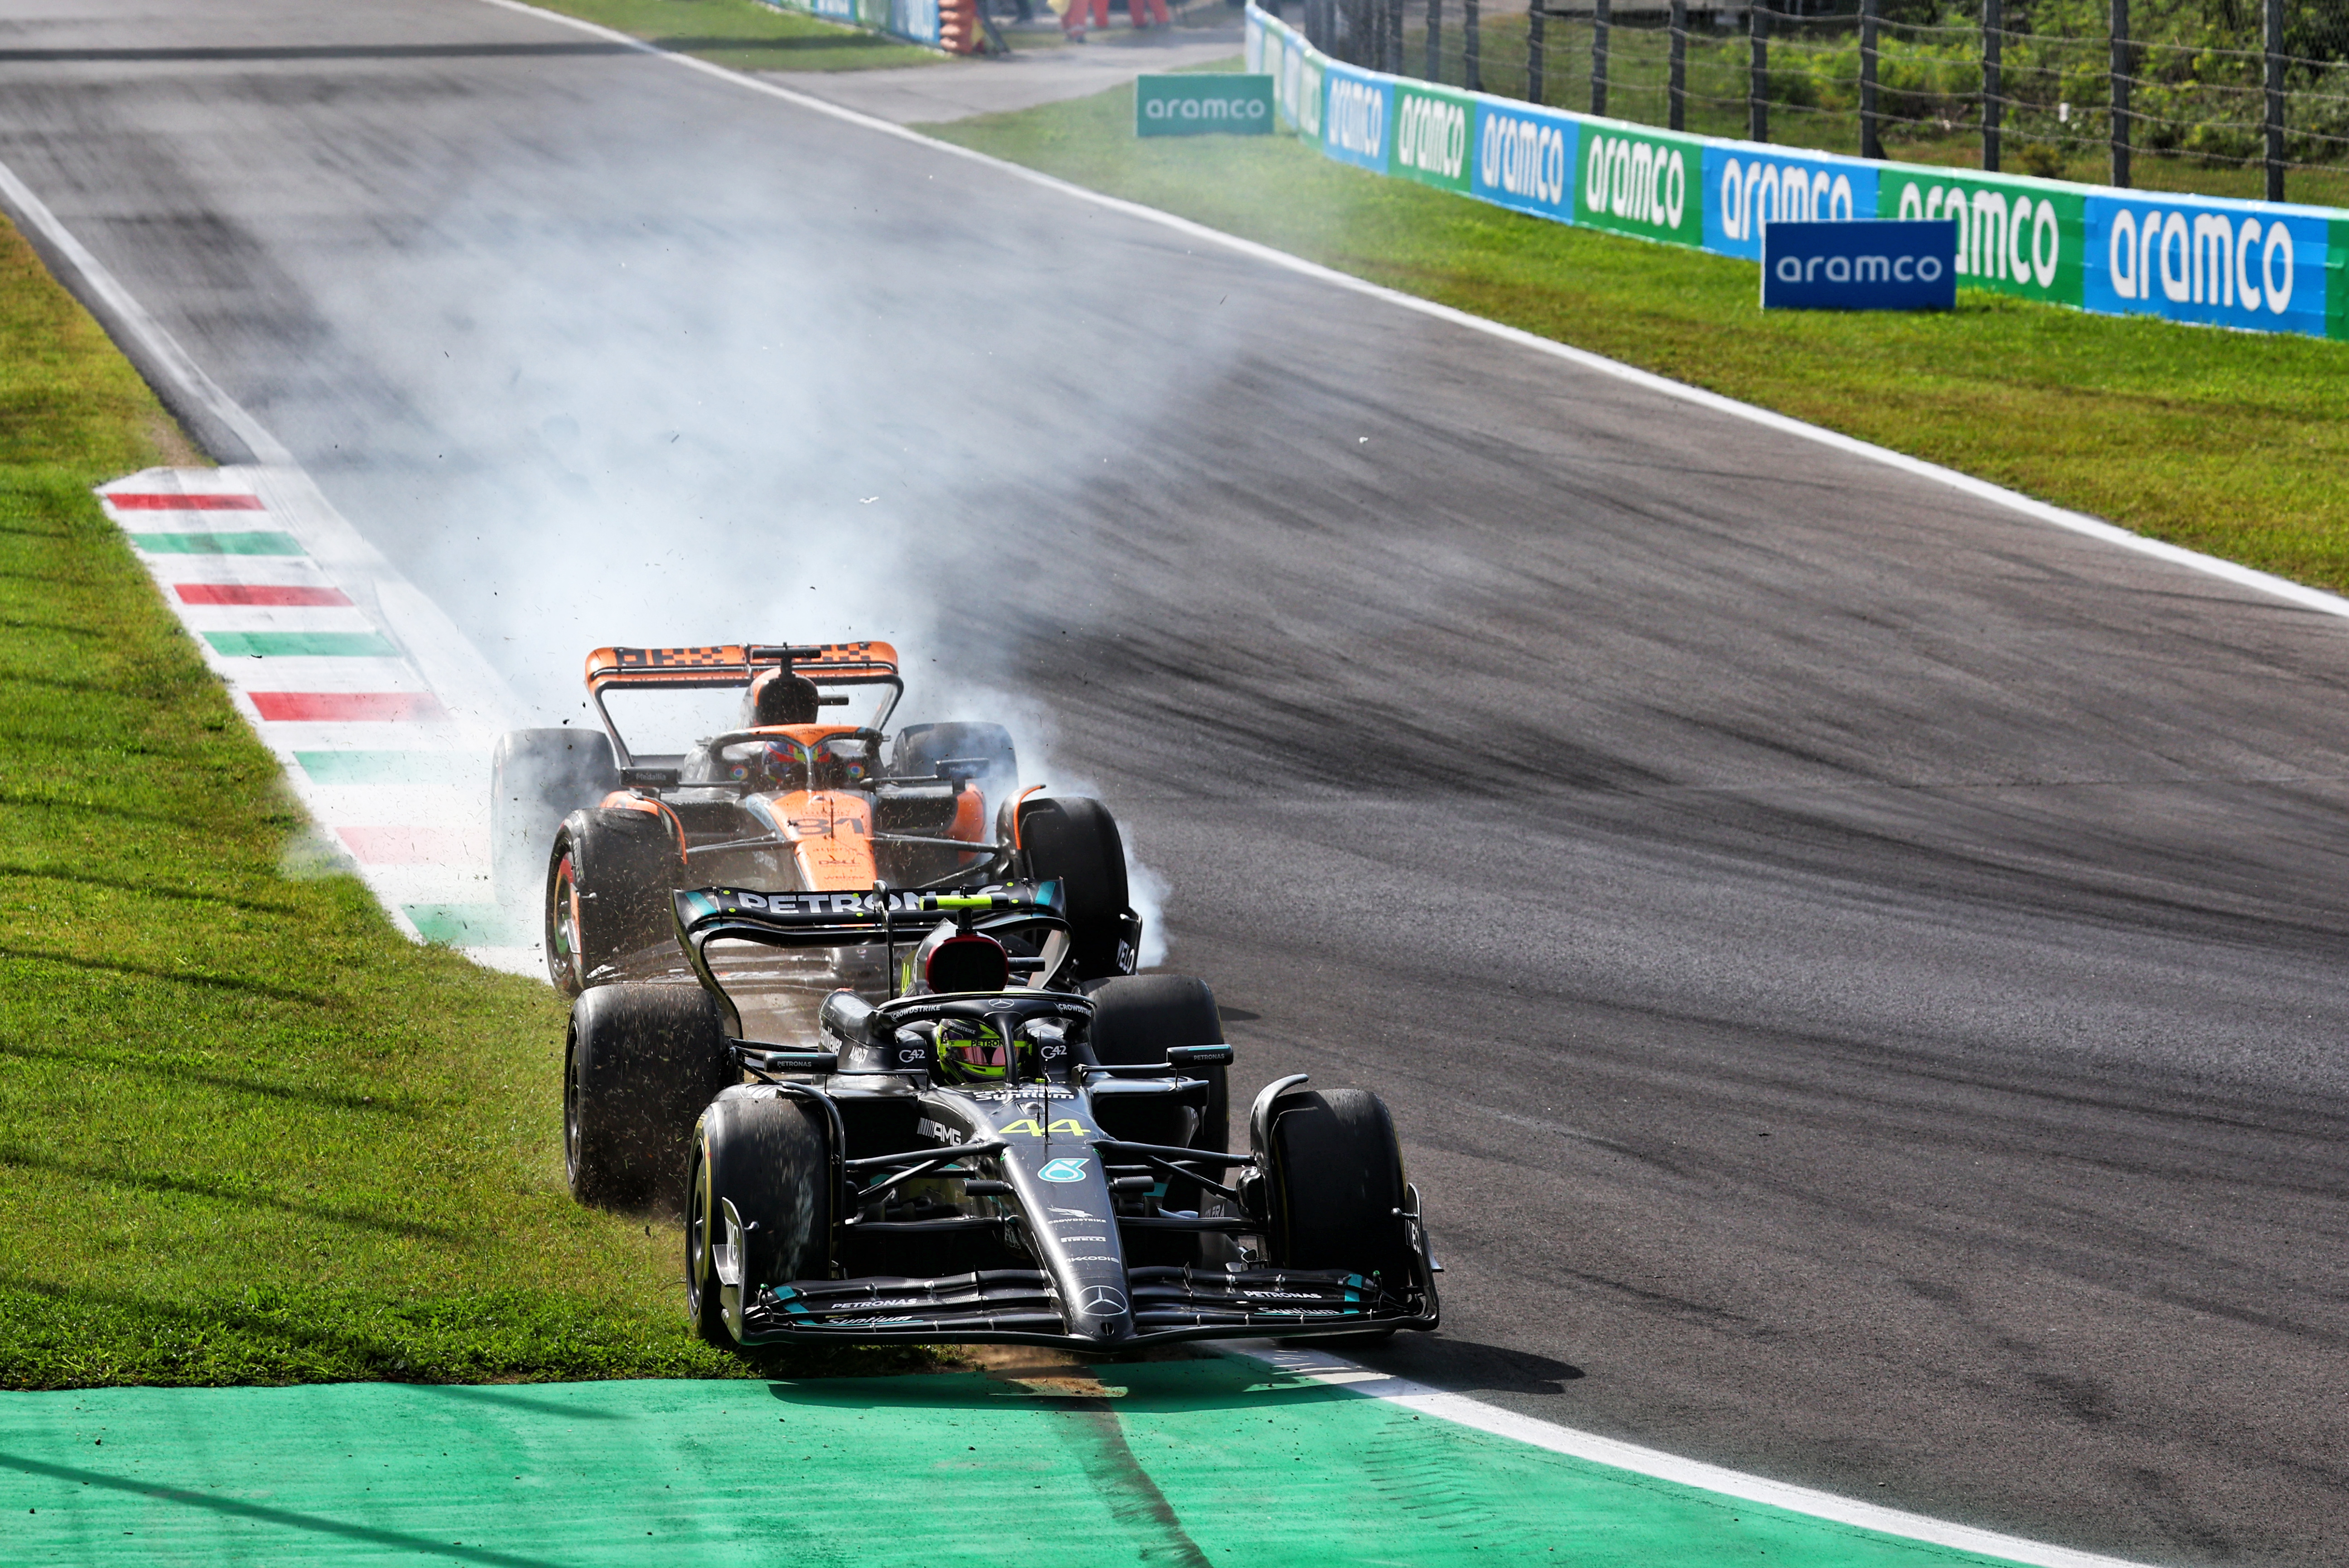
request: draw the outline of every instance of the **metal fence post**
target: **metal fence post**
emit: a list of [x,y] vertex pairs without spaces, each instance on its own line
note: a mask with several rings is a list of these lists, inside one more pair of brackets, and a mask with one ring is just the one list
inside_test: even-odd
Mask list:
[[1538,105],[1544,101],[1544,34],[1546,16],[1543,0],[1529,0],[1526,45],[1527,55],[1526,99]]
[[2002,109],[2001,75],[2002,34],[2002,0],[1982,0],[1982,109],[1981,124],[1982,169],[1994,173],[2000,169],[2000,135]]
[[1860,19],[1860,74],[1859,82],[1860,157],[1879,161],[1883,155],[1878,115],[1878,61],[1880,0],[1861,0]]
[[2110,0],[2110,184],[2126,190],[2130,184],[2130,111],[2131,89],[2128,0]]
[[1669,129],[1677,131],[1684,130],[1686,24],[1687,18],[1686,0],[1671,0],[1667,90]]
[[1480,55],[1479,0],[1463,0],[1464,57],[1464,88],[1470,91],[1483,91]]
[[1757,142],[1768,141],[1767,94],[1768,90],[1767,49],[1769,6],[1758,1],[1748,8],[1750,50],[1749,95],[1749,140]]
[[2285,57],[2282,0],[2267,0],[2264,7],[2266,186],[2266,199],[2271,202],[2284,202]]
[[[1594,0],[1590,89],[1591,115],[1604,117],[1608,111],[1609,36],[1611,17],[1610,0]],[[2278,4],[2278,0],[2270,0],[2271,5]]]
[[1426,0],[1426,17],[1423,78],[1432,82],[1440,81],[1441,59],[1441,27],[1442,0]]

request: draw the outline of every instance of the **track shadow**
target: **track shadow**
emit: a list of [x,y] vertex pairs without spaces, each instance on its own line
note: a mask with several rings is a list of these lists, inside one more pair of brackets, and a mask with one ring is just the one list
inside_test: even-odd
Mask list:
[[1587,1374],[1571,1364],[1527,1352],[1438,1334],[1402,1336],[1378,1348],[1347,1353],[1350,1358],[1380,1371],[1450,1391],[1559,1396],[1565,1384],[1583,1378]]
[[231,1092],[249,1094],[279,1100],[330,1106],[357,1114],[379,1114],[413,1120],[421,1114],[413,1105],[336,1090],[300,1087],[194,1069],[139,1054],[120,1051],[78,1051],[27,1045],[18,1042],[0,1041],[0,1054],[26,1061],[70,1064],[101,1071],[150,1074],[175,1084],[193,1084]]
[[0,1166],[66,1176],[79,1180],[159,1195],[184,1194],[253,1209],[270,1210],[307,1219],[412,1239],[455,1244],[469,1233],[457,1229],[426,1222],[396,1220],[351,1210],[226,1189],[208,1182],[180,1178],[139,1176],[97,1166],[53,1159],[19,1149],[0,1147]]
[[157,881],[94,876],[82,870],[0,863],[0,877],[48,879],[77,886],[101,887],[152,898],[215,904],[253,912],[293,914],[301,912],[298,906],[289,903],[244,898],[194,888],[173,887]]
[[233,978],[178,972],[151,967],[106,961],[33,949],[0,947],[0,959],[50,963],[90,972],[161,981],[313,1005],[324,1004],[328,999],[322,995]]
[[130,1494],[157,1502],[194,1509],[254,1522],[267,1524],[427,1557],[505,1568],[556,1568],[552,1561],[476,1548],[247,1501],[0,1452],[0,1467],[25,1475]]

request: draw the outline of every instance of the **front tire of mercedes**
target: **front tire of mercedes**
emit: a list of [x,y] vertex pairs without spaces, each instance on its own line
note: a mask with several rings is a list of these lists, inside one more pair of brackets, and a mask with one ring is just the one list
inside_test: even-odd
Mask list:
[[746,1305],[756,1287],[828,1274],[831,1207],[828,1190],[830,1162],[825,1127],[814,1107],[768,1086],[744,1085],[727,1090],[707,1106],[695,1128],[686,1210],[685,1259],[688,1314],[697,1335],[715,1346],[730,1347],[735,1339],[725,1321],[719,1275],[721,1251],[728,1245],[723,1205],[730,1202],[743,1227],[739,1254],[731,1259]]
[[[1408,1199],[1402,1159],[1389,1113],[1378,1096],[1358,1088],[1288,1093],[1276,1101],[1268,1131],[1269,1148],[1257,1151],[1266,1168],[1269,1219],[1266,1236],[1268,1261],[1281,1268],[1344,1270],[1378,1278],[1390,1293],[1400,1295],[1413,1279],[1413,1250],[1402,1211]],[[1316,1344],[1362,1346],[1384,1341],[1394,1331],[1387,1329],[1338,1336],[1316,1336]]]

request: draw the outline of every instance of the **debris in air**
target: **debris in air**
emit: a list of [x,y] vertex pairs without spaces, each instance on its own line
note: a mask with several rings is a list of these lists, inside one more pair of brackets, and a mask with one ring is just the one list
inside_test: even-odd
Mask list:
[[876,495],[860,498],[860,504],[870,504],[877,501],[879,497]]

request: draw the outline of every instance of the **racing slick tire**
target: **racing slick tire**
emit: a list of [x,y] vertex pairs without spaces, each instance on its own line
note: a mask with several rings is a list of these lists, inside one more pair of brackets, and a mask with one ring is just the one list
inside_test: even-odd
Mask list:
[[[1268,1262],[1277,1267],[1347,1270],[1367,1275],[1379,1274],[1397,1292],[1413,1279],[1413,1248],[1402,1212],[1407,1199],[1403,1166],[1391,1118],[1381,1100],[1365,1090],[1341,1089],[1284,1095],[1276,1102],[1268,1134],[1270,1148],[1257,1151],[1265,1159],[1269,1212],[1266,1239]],[[1390,1336],[1390,1329],[1318,1343],[1369,1344]]]
[[741,1085],[723,1092],[705,1107],[694,1130],[686,1211],[686,1306],[695,1332],[703,1341],[722,1348],[734,1343],[723,1314],[714,1249],[725,1240],[721,1202],[730,1200],[745,1229],[740,1277],[746,1298],[755,1286],[826,1276],[830,1272],[830,1162],[825,1127],[815,1107],[769,1087]]
[[574,1002],[566,1038],[564,1110],[566,1175],[572,1193],[581,1202],[602,1207],[636,1207],[674,1191],[688,1135],[700,1110],[740,1075],[726,1039],[719,1003],[698,985],[612,985],[595,988]]
[[565,727],[507,732],[493,749],[492,783],[492,892],[499,905],[527,910],[543,893],[548,846],[564,818],[574,810],[595,805],[621,784],[607,737],[599,732]]
[[544,885],[543,937],[550,978],[564,993],[575,996],[595,985],[617,978],[619,961],[672,937],[675,923],[669,895],[684,884],[685,867],[675,830],[667,815],[622,808],[574,811],[556,832]]
[[1070,926],[1076,980],[1087,981],[1131,973],[1135,959],[1127,936],[1129,889],[1122,836],[1112,815],[1099,801],[1079,797],[1049,797],[1022,800],[1016,807],[1021,873],[1031,881],[1060,880]]
[[[1225,1044],[1223,1025],[1212,989],[1204,981],[1185,975],[1120,976],[1086,987],[1095,1005],[1089,1040],[1096,1060],[1108,1066],[1165,1062],[1170,1048]],[[1191,1075],[1207,1080],[1211,1089],[1204,1115],[1187,1147],[1221,1152],[1228,1147],[1229,1117],[1226,1068],[1219,1065],[1189,1069]],[[1171,1137],[1142,1140],[1172,1142]]]

